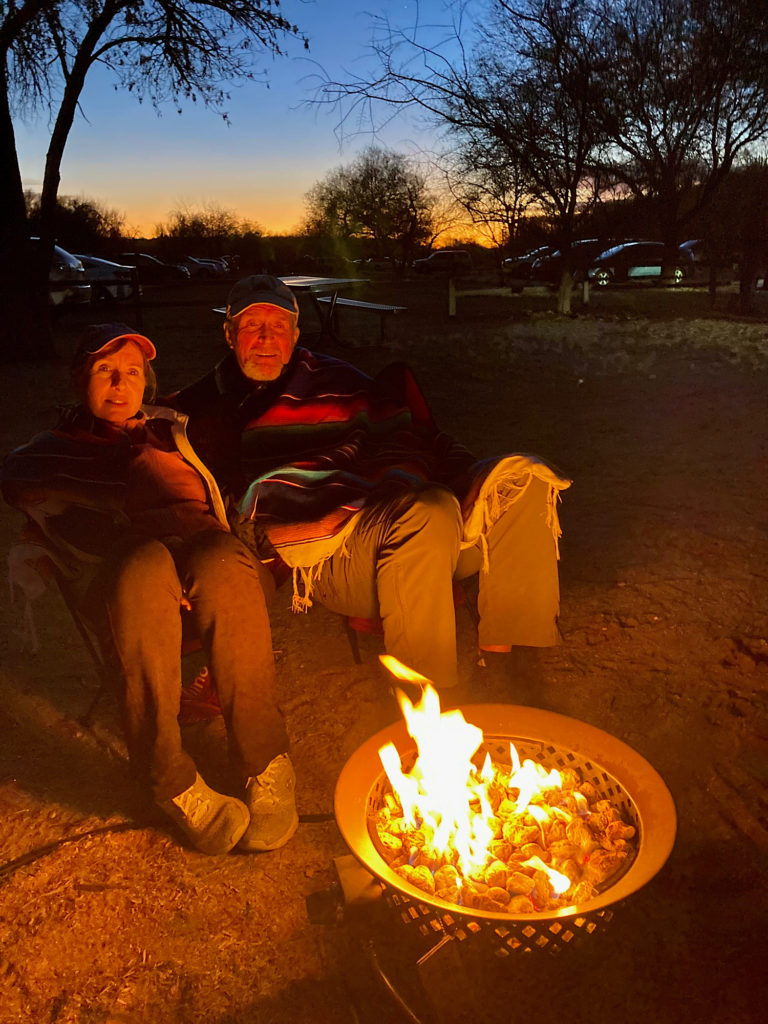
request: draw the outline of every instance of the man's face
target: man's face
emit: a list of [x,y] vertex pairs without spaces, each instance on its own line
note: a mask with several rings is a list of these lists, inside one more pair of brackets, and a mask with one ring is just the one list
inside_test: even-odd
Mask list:
[[257,381],[269,381],[277,379],[290,359],[299,336],[297,317],[278,307],[260,303],[247,308],[224,325],[227,342],[234,352],[241,370],[249,379]]

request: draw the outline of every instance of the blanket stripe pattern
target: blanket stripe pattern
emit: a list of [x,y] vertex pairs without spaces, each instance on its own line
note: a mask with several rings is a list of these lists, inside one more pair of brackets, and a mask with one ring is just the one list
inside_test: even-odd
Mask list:
[[447,484],[474,461],[473,455],[436,428],[405,367],[397,387],[373,378],[334,358],[298,349],[279,395],[265,411],[246,422],[242,435],[241,460],[254,476],[237,506],[242,518],[264,529],[275,548],[331,537],[372,500],[403,493],[428,481]]

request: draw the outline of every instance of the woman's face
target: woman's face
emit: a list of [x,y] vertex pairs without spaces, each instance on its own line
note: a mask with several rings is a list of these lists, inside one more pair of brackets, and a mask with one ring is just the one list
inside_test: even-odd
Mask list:
[[98,354],[90,366],[87,389],[87,405],[94,416],[122,428],[129,419],[135,415],[141,406],[146,384],[144,366],[144,356],[139,346],[134,341],[126,341],[113,350]]

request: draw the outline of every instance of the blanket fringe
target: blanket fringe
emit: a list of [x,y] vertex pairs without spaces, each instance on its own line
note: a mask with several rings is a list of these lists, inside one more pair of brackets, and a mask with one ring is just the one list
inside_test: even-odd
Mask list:
[[490,570],[490,561],[487,535],[491,528],[507,510],[524,496],[534,477],[541,479],[548,484],[546,503],[546,525],[551,530],[554,542],[556,557],[560,559],[559,540],[562,534],[556,505],[560,499],[560,491],[570,485],[570,481],[560,477],[548,467],[536,460],[523,456],[513,456],[502,460],[489,475],[476,500],[476,508],[465,523],[465,536],[461,546],[468,547],[479,543],[482,554],[482,571],[487,574]]
[[350,518],[341,531],[317,543],[305,545],[287,545],[278,547],[278,551],[284,562],[292,569],[292,591],[291,610],[295,613],[305,613],[313,606],[312,593],[318,579],[324,568],[327,561],[337,553],[343,557],[351,557],[348,544],[348,540],[359,519],[359,515],[355,515]]
[[[292,584],[293,594],[291,604],[291,611],[296,614],[307,612],[313,606],[312,593],[316,582],[330,556],[326,555],[317,564],[308,567],[302,566],[294,566],[292,570]],[[350,556],[344,543],[340,554]]]
[[[306,613],[313,604],[311,597],[311,582],[309,578],[311,571],[303,567],[295,566],[292,571],[292,583],[293,593],[291,607],[291,611],[296,614],[301,613]],[[299,590],[299,580],[300,576],[302,581],[304,590],[303,596]]]
[[562,531],[559,520],[557,505],[561,498],[560,490],[551,484],[550,484],[547,497],[547,513],[546,524],[551,529],[555,545],[556,559],[560,559],[559,539],[562,535]]

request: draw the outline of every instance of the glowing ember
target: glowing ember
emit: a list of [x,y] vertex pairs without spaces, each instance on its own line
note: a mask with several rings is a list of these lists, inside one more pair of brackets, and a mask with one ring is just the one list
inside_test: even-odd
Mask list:
[[493,763],[488,753],[479,767],[474,758],[483,742],[482,730],[466,722],[460,710],[441,713],[438,695],[428,681],[387,655],[381,660],[396,677],[423,684],[423,695],[416,706],[400,690],[397,697],[410,734],[417,744],[418,756],[410,772],[404,772],[394,744],[382,746],[378,752],[393,791],[387,795],[374,820],[380,845],[390,866],[414,886],[457,905],[516,914],[571,906],[588,900],[635,855],[635,828],[622,820],[617,809],[571,769],[549,771],[529,758],[521,762],[516,747],[510,743],[510,763]]

